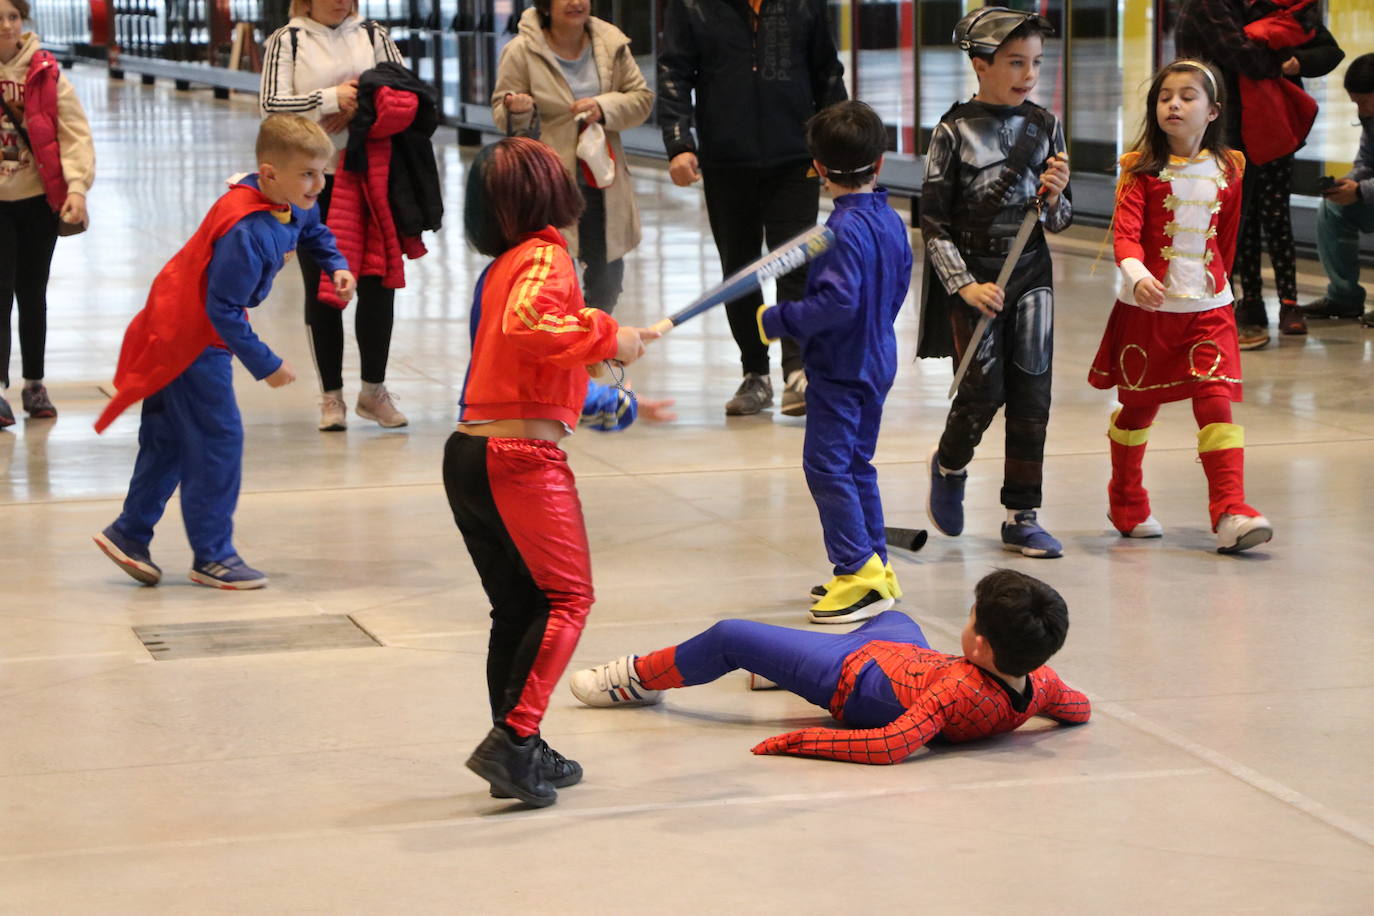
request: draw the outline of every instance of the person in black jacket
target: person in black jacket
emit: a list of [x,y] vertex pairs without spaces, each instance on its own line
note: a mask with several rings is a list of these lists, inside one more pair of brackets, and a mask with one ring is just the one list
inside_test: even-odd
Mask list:
[[[659,117],[674,183],[684,187],[703,180],[709,219],[725,276],[760,256],[764,241],[770,249],[815,224],[819,206],[819,182],[809,175],[811,159],[804,136],[805,121],[824,107],[847,98],[841,65],[830,29],[824,0],[668,0],[658,63]],[[741,354],[743,382],[725,407],[727,415],[752,415],[772,404],[769,355],[755,321],[762,294],[754,293],[726,304],[731,329]],[[797,343],[782,341],[784,388],[782,413],[797,416],[805,414],[805,375]],[[797,300],[805,294],[806,270],[802,268],[778,280],[777,300]]]

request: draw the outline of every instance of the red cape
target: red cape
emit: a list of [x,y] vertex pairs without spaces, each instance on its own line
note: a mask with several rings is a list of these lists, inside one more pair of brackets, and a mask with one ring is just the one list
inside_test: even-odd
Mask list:
[[132,319],[125,333],[115,377],[116,393],[93,426],[100,433],[128,407],[162,389],[188,368],[205,348],[220,342],[206,311],[207,271],[216,242],[245,217],[258,211],[279,209],[283,206],[270,200],[258,190],[246,185],[235,185],[215,203],[187,244],[168,262],[154,280],[143,309]]

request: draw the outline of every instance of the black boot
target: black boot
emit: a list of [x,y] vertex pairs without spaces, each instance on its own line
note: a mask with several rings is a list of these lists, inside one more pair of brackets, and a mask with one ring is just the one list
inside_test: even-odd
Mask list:
[[542,773],[540,748],[542,743],[538,737],[532,737],[523,744],[517,743],[505,730],[494,726],[465,763],[467,767],[489,782],[494,790],[504,793],[502,797],[515,798],[533,807],[543,807],[554,804],[558,794]]
[[[541,737],[533,739],[539,746],[537,756],[541,776],[556,788],[562,788],[577,784],[582,779],[583,771],[579,763],[564,756],[552,748]],[[491,790],[491,797],[504,799],[512,797],[494,786]]]

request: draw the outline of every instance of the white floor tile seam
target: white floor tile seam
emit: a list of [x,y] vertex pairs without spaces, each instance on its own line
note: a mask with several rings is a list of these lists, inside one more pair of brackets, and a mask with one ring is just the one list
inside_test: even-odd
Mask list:
[[[1089,698],[1094,716],[1103,714],[1127,726],[1156,738],[1204,762],[1283,804],[1298,810],[1324,824],[1374,848],[1374,826],[1348,816],[1218,751],[1184,736],[1113,701],[1106,700],[1070,676],[1069,681]],[[932,620],[923,625],[954,639],[959,632],[957,628],[942,621]]]
[[1200,777],[1215,772],[1209,767],[1177,768],[974,781],[964,783],[737,796],[584,807],[577,807],[575,803],[537,810],[520,809],[508,805],[494,811],[456,817],[366,826],[261,833],[97,846],[40,852],[0,855],[0,865],[19,863],[139,853],[273,843],[291,843],[354,836],[525,825],[534,820],[561,820],[618,817],[697,810],[773,805],[801,805],[828,802],[844,802],[907,796],[936,792],[970,792]]
[[0,705],[6,704],[19,698],[46,691],[62,689],[76,683],[104,677],[146,664],[146,660],[140,660],[136,659],[125,665],[93,672],[68,678],[52,683],[41,684],[0,693]]

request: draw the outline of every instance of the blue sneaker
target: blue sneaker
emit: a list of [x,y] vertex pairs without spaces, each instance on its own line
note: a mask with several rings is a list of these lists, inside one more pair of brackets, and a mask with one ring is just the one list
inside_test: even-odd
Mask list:
[[934,527],[945,535],[953,537],[961,534],[964,527],[963,498],[967,475],[966,469],[952,474],[942,474],[939,467],[938,446],[931,451],[928,460],[930,483],[927,504],[927,513]]
[[1037,522],[1036,509],[1016,512],[1014,522],[1003,522],[1001,531],[1004,550],[1020,553],[1024,556],[1034,558],[1056,558],[1062,556],[1062,544],[1041,527]]
[[194,583],[216,588],[230,590],[244,590],[260,588],[268,584],[268,577],[263,573],[247,565],[241,557],[235,554],[222,561],[209,561],[195,564],[189,574],[189,578]]
[[117,565],[133,578],[146,585],[157,585],[161,578],[162,571],[151,559],[147,545],[138,544],[120,533],[112,524],[92,538],[97,546]]

